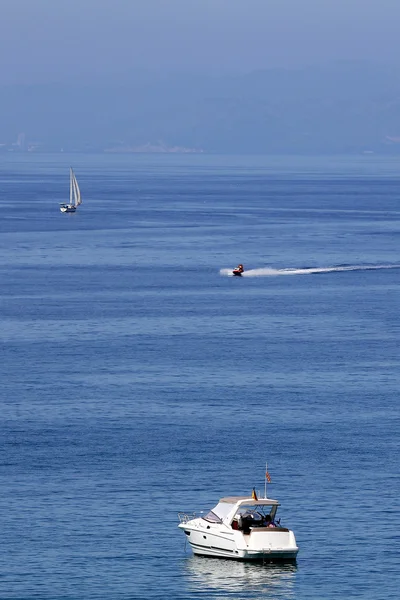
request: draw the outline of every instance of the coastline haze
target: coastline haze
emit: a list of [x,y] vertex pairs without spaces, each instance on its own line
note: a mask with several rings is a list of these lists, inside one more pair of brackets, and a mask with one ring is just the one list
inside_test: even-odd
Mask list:
[[243,153],[397,152],[400,84],[396,63],[398,54],[397,24],[400,16],[400,5],[394,0],[373,1],[366,4],[361,0],[305,0],[301,3],[294,0],[192,0],[135,0],[81,0],[60,1],[44,0],[2,0],[2,19],[0,24],[0,150],[22,149],[17,137],[23,131],[24,149],[93,151],[143,149]]

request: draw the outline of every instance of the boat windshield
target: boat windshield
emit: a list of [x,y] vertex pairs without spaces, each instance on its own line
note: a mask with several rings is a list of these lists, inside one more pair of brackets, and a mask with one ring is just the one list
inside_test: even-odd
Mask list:
[[222,522],[225,517],[231,512],[235,505],[236,504],[225,502],[221,502],[216,506],[203,518],[208,521],[213,522]]
[[262,504],[258,505],[241,505],[238,509],[236,515],[244,516],[249,515],[257,515],[263,517],[269,514],[273,520],[275,517],[277,509],[277,505],[267,505]]
[[205,520],[210,522],[221,523],[222,521],[222,519],[216,515],[213,511],[209,511],[203,518]]

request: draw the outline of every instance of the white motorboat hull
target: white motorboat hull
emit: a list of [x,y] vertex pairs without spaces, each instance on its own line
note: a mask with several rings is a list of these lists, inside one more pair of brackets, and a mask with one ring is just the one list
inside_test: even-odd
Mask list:
[[258,528],[251,529],[249,534],[245,534],[240,531],[234,530],[222,524],[211,524],[200,518],[178,525],[184,531],[194,554],[212,557],[226,558],[249,561],[295,561],[298,550],[293,532],[287,529],[278,527],[272,528]]

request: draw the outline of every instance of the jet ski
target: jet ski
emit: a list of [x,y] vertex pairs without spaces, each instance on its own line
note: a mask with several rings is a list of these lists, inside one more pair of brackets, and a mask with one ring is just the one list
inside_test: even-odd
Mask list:
[[241,277],[244,271],[244,268],[242,264],[239,264],[232,272],[233,276]]

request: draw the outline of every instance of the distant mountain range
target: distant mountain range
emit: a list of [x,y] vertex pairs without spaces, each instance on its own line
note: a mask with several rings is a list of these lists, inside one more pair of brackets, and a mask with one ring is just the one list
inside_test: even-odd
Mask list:
[[220,77],[194,73],[157,76],[134,75],[130,84],[68,85],[64,84],[0,86],[0,142],[8,149],[22,131],[24,144],[14,145],[13,149],[40,149],[136,151],[197,151],[220,153],[307,153],[400,152],[400,73],[395,67],[349,62],[294,70],[275,69]]

